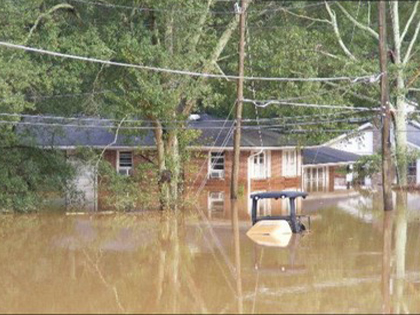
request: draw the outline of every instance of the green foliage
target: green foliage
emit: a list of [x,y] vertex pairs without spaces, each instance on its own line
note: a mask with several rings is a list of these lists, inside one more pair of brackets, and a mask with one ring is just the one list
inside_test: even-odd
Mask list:
[[104,200],[107,206],[118,211],[128,211],[142,209],[149,209],[152,207],[156,207],[157,195],[156,197],[157,182],[158,178],[155,170],[150,163],[139,163],[131,176],[119,175],[109,162],[105,161],[101,161],[99,165],[100,185],[105,191],[105,196]]
[[373,154],[375,155],[367,156],[362,156],[357,162],[354,166],[354,171],[357,175],[358,178],[362,179],[366,177],[367,176],[371,176],[373,175],[381,172],[381,166],[382,156],[379,154]]
[[15,146],[16,147],[3,147],[0,157],[0,211],[5,212],[15,211],[22,212],[37,210],[45,200],[46,196],[52,193],[58,194],[62,196],[68,191],[70,182],[74,174],[73,168],[68,164],[64,153],[53,150],[44,150],[39,148]]

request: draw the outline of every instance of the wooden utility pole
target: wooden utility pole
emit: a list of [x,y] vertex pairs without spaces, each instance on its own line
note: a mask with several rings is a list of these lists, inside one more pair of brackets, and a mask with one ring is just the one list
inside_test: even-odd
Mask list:
[[239,27],[240,35],[239,50],[239,66],[237,86],[236,114],[236,127],[234,135],[234,154],[232,167],[231,188],[231,199],[235,201],[238,197],[238,183],[239,173],[240,153],[241,131],[241,127],[243,107],[244,68],[245,52],[245,28],[246,10],[247,6],[246,4],[246,0],[241,0],[241,5],[238,9],[240,18]]
[[392,196],[392,188],[391,186],[392,182],[391,169],[392,165],[391,152],[391,137],[390,132],[391,120],[389,96],[389,90],[387,70],[387,52],[386,29],[386,2],[382,0],[378,2],[379,22],[379,45],[380,67],[382,75],[381,78],[381,105],[383,117],[382,118],[383,123],[382,130],[382,173],[383,191],[384,211],[389,211],[393,209]]

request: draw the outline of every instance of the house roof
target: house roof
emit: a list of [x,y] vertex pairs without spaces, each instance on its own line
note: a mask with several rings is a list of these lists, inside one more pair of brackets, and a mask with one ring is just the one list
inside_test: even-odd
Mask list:
[[17,131],[25,143],[45,147],[74,147],[81,146],[104,147],[112,143],[112,147],[134,146],[137,145],[150,146],[154,145],[153,133],[149,132],[139,132],[139,135],[126,134],[121,132],[118,135],[117,139],[115,139],[115,129],[109,129],[105,127],[110,126],[109,121],[97,119],[88,121],[86,120],[68,123],[66,122],[61,124],[56,120],[52,120],[48,118],[38,117],[25,118],[23,123],[31,123],[26,125],[22,124],[17,124]]
[[[200,120],[190,122],[191,127],[203,131],[199,138],[195,141],[194,145],[211,146],[215,145],[217,147],[233,147],[233,132],[234,122],[217,119],[207,114],[200,115]],[[253,129],[242,129],[241,138],[241,147],[280,147],[295,146],[298,144],[296,136],[289,134],[284,134],[280,132],[264,129],[255,128]],[[218,129],[214,127],[226,127],[223,129]]]
[[[22,138],[24,143],[46,147],[69,148],[84,146],[93,147],[102,147],[109,146],[110,148],[133,147],[151,147],[155,146],[154,134],[152,130],[131,130],[121,129],[115,138],[116,128],[106,128],[111,125],[109,121],[101,119],[81,120],[76,120],[72,122],[56,122],[58,120],[40,116],[42,117],[35,117],[25,118],[22,124],[17,124],[17,132]],[[188,125],[188,128],[202,131],[201,135],[189,145],[200,147],[222,147],[233,148],[233,129],[234,123],[231,119],[227,121],[215,118],[207,114],[201,114],[199,120],[191,120]],[[241,147],[292,147],[297,145],[296,137],[292,135],[264,129],[242,129]]]
[[362,131],[367,130],[374,128],[374,126],[372,123],[368,122],[359,126],[357,129],[349,131],[348,133],[345,133],[332,139],[325,143],[324,144],[325,146],[329,146],[334,144],[342,140],[347,139],[353,137],[358,133]]
[[302,150],[303,156],[303,165],[312,165],[333,164],[351,164],[357,161],[360,157],[359,155],[352,153],[335,149],[328,147],[323,146],[323,147],[304,149]]

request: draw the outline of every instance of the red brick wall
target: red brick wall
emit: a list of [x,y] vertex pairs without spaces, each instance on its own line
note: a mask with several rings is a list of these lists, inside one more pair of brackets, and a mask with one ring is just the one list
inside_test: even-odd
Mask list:
[[329,175],[328,182],[329,185],[328,190],[330,192],[334,191],[335,175],[335,167],[331,166],[329,166],[328,169],[328,177]]
[[[225,175],[223,179],[208,179],[209,151],[192,151],[190,162],[186,165],[184,170],[185,192],[185,196],[196,203],[197,190],[202,192],[199,195],[199,203],[201,208],[207,209],[208,197],[209,192],[216,192],[223,191],[225,194],[225,205],[226,213],[230,215],[230,189],[231,173],[233,157],[233,151],[225,151]],[[273,150],[271,153],[271,174],[270,178],[258,180],[256,179],[251,179],[251,191],[262,191],[281,190],[289,188],[300,188],[301,184],[301,176],[289,178],[282,176],[282,150]],[[239,179],[240,192],[243,196],[247,196],[248,157],[251,155],[251,151],[242,151],[240,156]],[[117,165],[117,150],[107,150],[104,155],[104,159],[109,162],[115,169]],[[99,187],[99,198],[98,203],[99,209],[104,209],[105,205],[102,200],[106,193],[104,187]],[[134,154],[134,169],[140,163],[149,162],[138,154]],[[147,156],[155,162],[156,158],[154,152],[148,151],[144,151],[140,153]],[[245,209],[248,207],[248,197],[243,197],[239,202],[241,207]],[[281,207],[276,204],[272,209],[272,213],[283,213]]]
[[[204,181],[206,188],[216,189],[229,188],[230,186],[231,175],[233,156],[233,151],[225,151],[225,175],[224,179],[213,179],[207,178],[208,174],[208,151],[202,151],[194,153],[189,164],[186,169],[185,174],[186,185],[191,189],[197,189]],[[251,191],[266,190],[280,190],[288,188],[299,188],[301,185],[301,176],[293,177],[286,177],[282,176],[283,172],[282,167],[282,150],[273,150],[271,153],[271,176],[266,179],[251,179]],[[248,164],[248,158],[251,154],[251,151],[242,151],[240,156],[239,177],[239,185],[243,187],[243,189],[247,190]]]

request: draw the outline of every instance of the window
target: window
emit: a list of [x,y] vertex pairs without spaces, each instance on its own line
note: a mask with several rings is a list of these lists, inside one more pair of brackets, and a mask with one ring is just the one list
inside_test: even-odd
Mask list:
[[407,179],[409,184],[414,184],[416,183],[417,173],[417,161],[411,161],[413,162],[409,162],[408,166],[408,170]]
[[225,160],[224,156],[224,152],[210,152],[209,167],[209,178],[220,178],[218,179],[224,178]]
[[208,209],[210,217],[214,214],[220,214],[224,212],[224,192],[209,192],[208,199]]
[[257,179],[262,179],[270,177],[270,168],[269,157],[267,153],[265,152],[261,152],[261,153],[252,157],[252,162],[251,160],[252,166],[252,178]]
[[305,168],[304,184],[305,190],[307,190],[313,192],[320,191],[324,191],[327,187],[327,178],[328,174],[327,169],[326,167],[321,166],[319,167],[313,167]]
[[131,151],[119,151],[118,158],[118,173],[122,175],[129,176],[132,170],[133,166],[133,156]]
[[296,150],[284,150],[282,155],[283,159],[283,164],[282,162],[283,170],[283,176],[288,177],[294,177],[298,175],[297,166],[297,157]]

